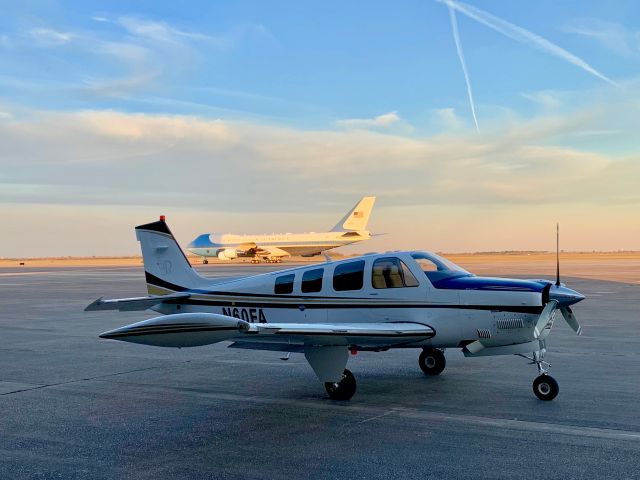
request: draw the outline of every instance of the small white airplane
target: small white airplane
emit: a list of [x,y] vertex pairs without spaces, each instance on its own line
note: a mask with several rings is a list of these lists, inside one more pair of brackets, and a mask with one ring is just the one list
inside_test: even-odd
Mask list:
[[580,335],[581,329],[570,307],[585,298],[559,282],[559,262],[556,281],[491,278],[475,276],[449,261],[432,253],[412,251],[375,254],[284,270],[232,280],[213,280],[202,277],[193,269],[161,216],[159,221],[135,227],[141,246],[149,296],[95,301],[84,310],[111,310],[130,311],[151,309],[164,315],[102,333],[101,338],[166,347],[193,347],[230,340],[235,348],[303,353],[332,400],[349,400],[356,392],[356,379],[346,367],[349,355],[361,351],[383,351],[395,348],[420,348],[419,366],[426,375],[438,375],[445,369],[445,348],[460,348],[467,357],[532,353],[530,360],[538,366],[539,375],[532,384],[535,395],[542,400],[552,400],[559,392],[558,384],[547,372],[548,363],[543,361],[547,339],[558,310],[574,331]]
[[340,221],[330,232],[292,233],[265,235],[205,234],[200,235],[187,246],[187,250],[195,254],[203,257],[203,263],[208,263],[207,257],[217,257],[221,260],[232,260],[238,257],[252,257],[252,263],[258,263],[263,259],[269,263],[280,263],[285,256],[296,255],[307,257],[318,255],[327,250],[370,239],[371,233],[365,230],[375,202],[375,197],[363,197]]

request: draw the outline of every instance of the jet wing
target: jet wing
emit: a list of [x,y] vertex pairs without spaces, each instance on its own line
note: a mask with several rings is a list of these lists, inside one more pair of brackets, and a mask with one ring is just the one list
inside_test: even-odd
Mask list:
[[191,294],[184,292],[180,292],[166,295],[153,295],[145,297],[138,297],[104,300],[102,296],[86,307],[84,311],[114,310],[125,311],[143,311],[161,303],[173,300],[188,298]]
[[274,257],[280,257],[289,256],[290,254],[289,252],[281,248],[275,246],[269,245],[263,246],[257,246],[255,251],[261,255],[268,255]]

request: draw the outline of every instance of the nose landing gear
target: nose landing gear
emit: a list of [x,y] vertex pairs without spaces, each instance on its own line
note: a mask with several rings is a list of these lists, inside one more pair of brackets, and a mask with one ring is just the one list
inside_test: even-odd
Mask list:
[[559,386],[556,380],[548,374],[545,373],[540,375],[534,380],[533,385],[533,389],[534,393],[540,400],[547,401],[553,400],[557,396],[559,392]]
[[533,391],[537,398],[544,401],[551,401],[559,394],[559,386],[556,380],[548,374],[548,370],[551,365],[543,360],[545,348],[541,348],[541,350],[534,352],[532,357],[520,354],[524,358],[530,359],[532,364],[536,364],[539,374],[539,376],[534,379],[532,387]]

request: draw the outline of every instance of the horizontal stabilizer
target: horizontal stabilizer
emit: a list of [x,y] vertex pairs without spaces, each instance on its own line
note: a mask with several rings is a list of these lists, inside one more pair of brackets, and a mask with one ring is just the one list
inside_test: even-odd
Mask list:
[[190,293],[182,292],[165,295],[154,295],[143,297],[138,297],[103,300],[103,296],[99,298],[86,307],[84,311],[116,310],[123,311],[142,311],[150,308],[156,305],[169,301],[179,299],[184,299],[190,297]]

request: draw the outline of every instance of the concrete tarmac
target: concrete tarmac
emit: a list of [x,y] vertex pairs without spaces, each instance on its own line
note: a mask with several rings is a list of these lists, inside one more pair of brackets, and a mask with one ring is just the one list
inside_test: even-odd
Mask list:
[[[538,372],[524,359],[513,356],[465,359],[459,351],[447,350],[447,370],[437,378],[424,377],[417,364],[418,350],[398,350],[381,353],[360,353],[348,362],[358,381],[358,390],[351,402],[331,402],[302,355],[294,353],[288,362],[281,361],[278,353],[227,349],[225,344],[178,350],[99,340],[98,333],[156,315],[152,313],[83,312],[83,308],[101,294],[109,298],[146,295],[141,267],[0,269],[0,479],[43,478],[232,479],[367,479],[406,478],[531,479],[640,478],[640,285],[567,278],[566,285],[588,295],[574,310],[585,331],[579,338],[559,318],[549,338],[547,360],[552,363],[551,373],[560,383],[560,395],[552,402],[541,402],[534,396],[530,385]],[[197,267],[208,276],[231,276],[280,268],[276,266],[235,267],[231,266]]]

